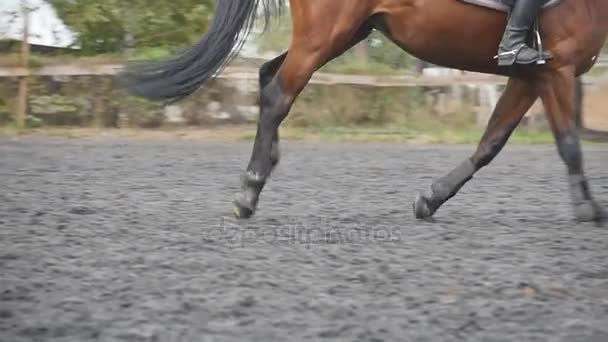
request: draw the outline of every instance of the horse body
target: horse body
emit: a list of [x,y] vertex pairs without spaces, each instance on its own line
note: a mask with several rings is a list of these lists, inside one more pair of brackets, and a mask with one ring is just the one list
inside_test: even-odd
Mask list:
[[[558,150],[567,167],[571,193],[576,217],[582,221],[602,221],[606,216],[602,208],[592,197],[584,174],[582,156],[578,134],[574,119],[574,96],[575,78],[592,67],[606,39],[608,31],[608,0],[565,0],[544,12],[540,21],[545,47],[555,56],[547,65],[541,66],[498,67],[494,57],[507,21],[506,14],[454,0],[290,0],[290,8],[293,24],[292,42],[287,52],[264,64],[260,70],[260,114],[252,157],[235,200],[235,215],[245,218],[254,214],[262,190],[268,177],[279,160],[279,126],[288,113],[293,103],[316,70],[367,37],[374,28],[381,31],[401,48],[426,61],[452,68],[510,76],[508,84],[493,113],[476,152],[459,166],[433,183],[429,191],[418,195],[414,203],[414,214],[419,218],[431,217],[441,205],[453,196],[480,169],[490,163],[500,151],[523,116],[537,99],[541,98],[547,112],[547,117],[556,138]],[[131,88],[136,94],[152,98],[175,100],[188,95],[205,82],[232,56],[230,49],[237,44],[238,33],[251,27],[256,7],[263,5],[267,16],[275,0],[242,0],[248,5],[246,12],[234,0],[218,0],[218,16],[205,38],[197,45],[178,58],[127,74],[131,79]]]

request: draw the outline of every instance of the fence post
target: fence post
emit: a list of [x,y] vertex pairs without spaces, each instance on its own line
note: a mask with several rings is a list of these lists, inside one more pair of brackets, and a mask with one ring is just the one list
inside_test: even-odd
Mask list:
[[21,0],[21,13],[23,21],[23,31],[20,60],[20,66],[26,71],[26,75],[20,76],[19,79],[19,85],[16,114],[16,124],[19,129],[24,128],[26,123],[28,95],[28,80],[30,51],[29,38],[29,17],[30,13],[27,0]]

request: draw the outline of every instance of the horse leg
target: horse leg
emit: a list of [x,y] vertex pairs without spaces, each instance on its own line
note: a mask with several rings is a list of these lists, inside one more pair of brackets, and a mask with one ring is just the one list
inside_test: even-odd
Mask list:
[[585,222],[595,221],[602,222],[607,218],[604,210],[592,197],[588,183],[584,174],[583,157],[576,122],[573,116],[575,109],[574,97],[575,81],[574,68],[565,68],[545,72],[541,77],[539,85],[539,91],[547,113],[547,117],[556,140],[558,151],[567,167],[570,193],[573,204],[575,216],[578,221]]
[[[265,63],[260,67],[259,74],[259,89],[261,90],[265,88],[272,80],[275,76],[287,56],[287,51],[279,56]],[[271,150],[271,161],[273,170],[278,163],[280,159],[279,138],[278,129],[275,135],[274,134]]]
[[[255,213],[261,192],[273,167],[279,160],[278,139],[278,129],[281,123],[287,115],[293,103],[318,68],[341,54],[368,36],[371,31],[371,26],[364,25],[360,28],[344,28],[340,30],[333,30],[334,35],[318,36],[323,38],[322,44],[308,39],[299,39],[298,44],[294,44],[283,58],[279,57],[262,67],[260,83],[262,88],[260,92],[260,113],[252,156],[246,172],[242,178],[242,190],[236,194],[234,201],[234,214],[239,218],[249,218]],[[347,44],[343,43],[346,34]]]
[[508,83],[504,92],[497,104],[491,117],[486,130],[475,153],[456,168],[443,177],[433,183],[429,192],[425,194],[418,194],[413,206],[415,217],[419,219],[431,217],[444,203],[455,195],[473,176],[478,170],[487,165],[495,158],[505,145],[513,131],[538,97],[536,90],[531,82],[511,78]]

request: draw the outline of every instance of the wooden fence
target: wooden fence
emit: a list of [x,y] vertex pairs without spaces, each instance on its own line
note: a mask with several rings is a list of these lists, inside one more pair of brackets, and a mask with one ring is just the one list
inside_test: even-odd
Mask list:
[[[410,75],[395,76],[391,75],[352,75],[317,72],[310,81],[314,84],[333,85],[343,84],[348,85],[358,85],[372,87],[433,87],[467,85],[506,85],[507,78],[502,76],[490,75],[478,73],[454,71],[448,75],[442,76],[434,76],[422,75],[418,76]],[[115,76],[123,69],[122,65],[115,64],[99,65],[71,65],[49,65],[36,68],[14,67],[0,67],[0,77],[17,78],[33,76],[67,77],[86,76]],[[245,80],[258,81],[258,69],[250,67],[228,67],[216,77],[222,79]],[[599,84],[608,84],[608,77],[597,76],[584,78],[584,83],[590,85]]]
[[[451,88],[450,94],[438,94],[435,102],[441,113],[443,107],[449,111],[449,105],[459,101],[458,95],[464,86],[476,88],[479,102],[476,109],[476,121],[479,126],[485,125],[500,95],[500,88],[508,81],[506,77],[438,68],[430,71],[435,71],[437,75],[422,75],[418,76],[410,75],[355,75],[335,74],[319,72],[315,74],[311,80],[311,84],[330,85],[349,85],[367,87],[406,87]],[[12,78],[20,80],[20,84],[31,76],[54,77],[105,76],[115,76],[123,69],[123,65],[116,64],[98,65],[71,65],[50,65],[39,67],[0,67],[0,78]],[[248,88],[257,89],[258,69],[251,67],[229,67],[217,76],[218,78],[248,84]],[[608,77],[597,76],[599,77],[586,77],[582,80],[588,86],[608,84]],[[538,107],[532,110],[538,112]],[[21,100],[22,95],[18,95]]]
[[[315,84],[332,85],[336,84],[368,86],[373,87],[404,87],[469,85],[498,85],[506,83],[506,77],[474,73],[461,73],[457,75],[441,76],[416,76],[408,75],[398,76],[376,75],[349,75],[318,72],[311,78],[311,83]],[[0,77],[12,77],[16,78],[34,76],[54,76],[61,77],[117,75],[122,69],[122,65],[111,64],[107,65],[50,65],[37,68],[9,67],[0,67]],[[258,68],[228,67],[216,77],[221,78],[239,80],[258,80]]]

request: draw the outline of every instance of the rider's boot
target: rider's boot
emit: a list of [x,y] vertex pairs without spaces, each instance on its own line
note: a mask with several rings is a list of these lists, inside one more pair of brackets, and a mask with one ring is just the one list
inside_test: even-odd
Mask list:
[[544,2],[540,0],[516,0],[500,45],[497,57],[499,66],[510,66],[514,64],[530,64],[538,62],[540,60],[547,60],[552,58],[551,53],[543,51],[542,54],[537,50],[526,45],[526,39],[531,28]]

